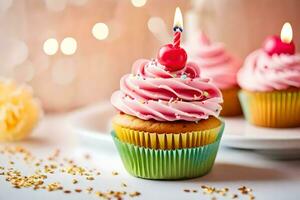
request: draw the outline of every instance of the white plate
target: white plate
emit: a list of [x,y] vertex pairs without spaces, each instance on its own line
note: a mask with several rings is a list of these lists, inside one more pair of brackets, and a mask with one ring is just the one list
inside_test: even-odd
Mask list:
[[[225,118],[225,129],[221,144],[228,147],[251,150],[255,150],[268,155],[284,158],[300,157],[300,128],[279,129],[255,127],[247,123],[243,118],[239,117],[240,118]],[[70,124],[73,129],[78,135],[80,139],[80,142],[87,146],[99,148],[111,151],[115,151],[110,134],[111,127],[110,126],[112,117],[115,113],[109,102],[105,102],[105,103],[80,110],[72,114],[70,120]]]
[[117,151],[114,147],[112,139],[110,134],[111,128],[111,119],[115,113],[110,103],[109,102],[105,102],[98,105],[94,105],[77,111],[71,114],[69,118],[69,124],[73,131],[78,135],[80,143],[88,147],[95,148],[107,151]]
[[268,128],[258,127],[251,125],[245,121],[242,117],[237,118],[225,118],[225,126],[224,135],[222,139],[222,144],[229,147],[242,149],[255,150],[267,155],[283,158],[291,158],[300,157],[300,128]]

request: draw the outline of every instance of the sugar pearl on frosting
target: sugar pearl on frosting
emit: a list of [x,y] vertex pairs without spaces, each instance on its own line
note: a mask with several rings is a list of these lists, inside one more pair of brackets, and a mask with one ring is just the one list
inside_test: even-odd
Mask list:
[[149,64],[149,66],[153,67],[157,67],[157,63],[155,61],[151,61]]
[[139,100],[139,102],[142,102],[140,103],[145,104],[145,101],[143,100]]
[[136,76],[138,80],[143,80],[143,77],[139,74],[136,75]]
[[186,79],[187,77],[187,75],[186,74],[182,74],[181,77],[181,79]]
[[206,91],[204,91],[203,94],[206,98],[207,97],[209,96],[209,93]]

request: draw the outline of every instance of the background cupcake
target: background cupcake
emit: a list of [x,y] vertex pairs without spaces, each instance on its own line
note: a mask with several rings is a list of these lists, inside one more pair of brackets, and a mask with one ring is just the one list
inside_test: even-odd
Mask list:
[[[250,54],[246,59],[244,65],[238,73],[238,82],[242,89],[240,96],[241,101],[246,118],[251,123],[255,125],[269,127],[295,127],[300,126],[300,54],[295,54],[295,47],[291,37],[287,38],[285,37],[290,35],[284,35],[284,27],[280,38],[276,36],[274,36],[267,38],[262,49],[257,50]],[[286,28],[290,34],[292,33],[291,26],[287,24]]]
[[237,84],[236,75],[241,65],[241,61],[226,51],[222,43],[217,43],[211,42],[208,38],[204,33],[200,33],[198,41],[195,43],[191,38],[189,42],[188,40],[187,47],[189,51],[190,60],[197,63],[200,67],[202,76],[212,78],[213,83],[222,91],[223,96],[224,100],[223,107],[221,114],[223,116],[234,116],[242,114],[242,112],[238,98],[238,94],[239,88]]

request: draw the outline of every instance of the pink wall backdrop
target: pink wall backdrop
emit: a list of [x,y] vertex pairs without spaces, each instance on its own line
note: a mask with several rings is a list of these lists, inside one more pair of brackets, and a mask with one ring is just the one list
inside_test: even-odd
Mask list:
[[[185,16],[190,15],[194,16],[191,22],[185,20],[186,36],[196,37],[197,30],[202,29],[214,40],[225,42],[228,49],[229,49],[242,58],[254,49],[259,47],[267,34],[279,34],[283,22],[290,21],[293,26],[295,41],[299,50],[300,34],[300,0],[254,0],[250,1],[242,0],[192,0],[188,1],[176,0],[148,0],[142,7],[137,7],[129,0],[17,0],[1,0],[0,7],[0,75],[8,78],[12,78],[22,82],[26,82],[32,85],[36,95],[40,98],[46,111],[53,112],[67,111],[74,108],[108,99],[112,91],[119,87],[119,80],[122,75],[129,71],[133,62],[139,58],[150,58],[155,57],[160,44],[169,42],[171,38],[174,11],[176,6],[180,6]],[[74,54],[70,55],[65,55],[60,48],[62,41],[67,37],[72,37],[77,43]],[[92,33],[93,26],[97,23],[105,23],[109,31],[107,38],[100,40],[96,39]],[[58,48],[54,55],[47,55],[43,49],[44,42],[50,38],[56,39]],[[68,49],[75,47],[66,45]]]

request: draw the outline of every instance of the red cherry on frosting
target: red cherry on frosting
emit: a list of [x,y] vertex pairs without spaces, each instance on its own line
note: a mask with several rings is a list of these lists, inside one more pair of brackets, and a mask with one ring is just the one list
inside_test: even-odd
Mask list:
[[295,54],[295,45],[292,40],[290,43],[286,43],[281,40],[279,36],[269,36],[265,41],[263,45],[263,50],[271,56],[274,54],[291,54],[291,55]]
[[159,51],[157,57],[160,64],[165,66],[168,71],[175,71],[183,69],[186,63],[187,59],[187,55],[186,51],[182,48],[173,46],[173,44],[169,44],[162,46]]

